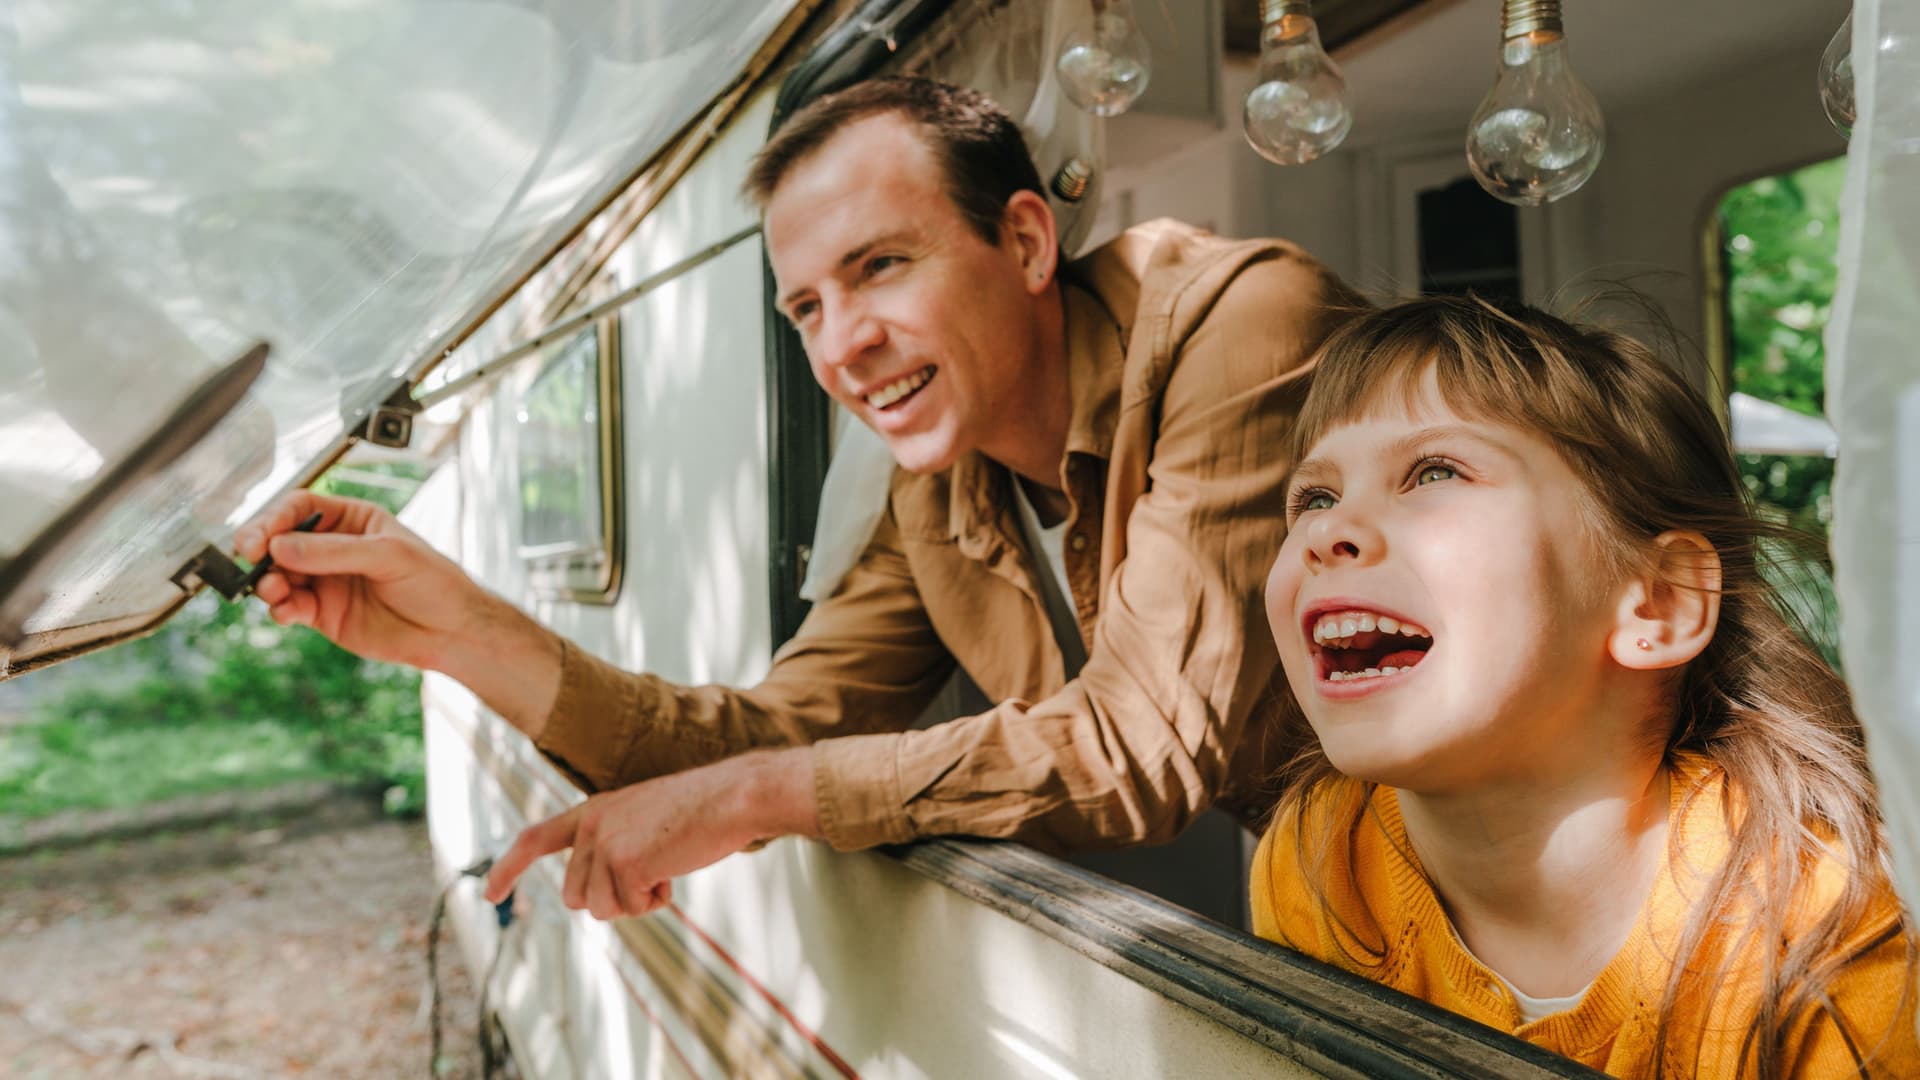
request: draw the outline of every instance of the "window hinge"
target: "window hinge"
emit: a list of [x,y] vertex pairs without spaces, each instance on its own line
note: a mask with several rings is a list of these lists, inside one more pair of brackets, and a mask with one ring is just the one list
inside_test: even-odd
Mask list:
[[408,384],[402,383],[386,401],[374,408],[357,434],[361,439],[379,446],[404,449],[411,441],[414,418],[421,410],[420,404],[416,401]]

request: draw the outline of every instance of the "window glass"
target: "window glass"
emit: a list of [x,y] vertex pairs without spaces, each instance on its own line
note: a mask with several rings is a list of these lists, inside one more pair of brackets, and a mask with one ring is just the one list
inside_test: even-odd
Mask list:
[[302,474],[472,312],[514,283],[732,80],[793,6],[788,0],[521,0],[389,0],[382,2],[192,0],[124,5],[27,0],[0,7],[0,406],[0,561],[19,552],[199,383],[256,340],[273,348],[264,376],[200,449],[126,500],[64,563],[29,633],[160,610],[179,597],[170,575]]
[[520,517],[520,551],[536,587],[582,599],[608,599],[617,579],[614,523],[619,515],[616,352],[606,337],[613,333],[613,320],[603,320],[554,347],[550,360],[521,397],[515,416]]
[[[1846,160],[1838,158],[1737,186],[1721,200],[1716,214],[1725,278],[1726,373],[1732,438],[1743,479],[1764,512],[1824,538],[1831,528],[1835,435],[1823,416],[1825,396],[1823,332],[1830,317],[1837,278],[1838,210]],[[1837,663],[1837,622],[1830,573],[1824,556],[1782,552],[1776,563],[1784,593],[1829,661]]]

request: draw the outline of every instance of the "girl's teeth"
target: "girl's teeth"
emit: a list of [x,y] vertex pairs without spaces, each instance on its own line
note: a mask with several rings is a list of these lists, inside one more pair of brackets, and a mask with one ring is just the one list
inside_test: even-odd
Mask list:
[[1341,622],[1341,635],[1344,637],[1350,637],[1354,635],[1358,632],[1358,623],[1356,619],[1352,618],[1343,618]]
[[1357,621],[1359,630],[1365,632],[1374,631],[1376,624],[1374,617],[1370,614],[1361,614]]
[[1410,669],[1407,667],[1387,667],[1383,668],[1368,668],[1361,671],[1347,671],[1337,670],[1329,672],[1326,677],[1327,681],[1352,681],[1395,674]]
[[1393,634],[1400,632],[1401,623],[1392,617],[1382,615],[1377,620],[1377,628],[1384,633]]

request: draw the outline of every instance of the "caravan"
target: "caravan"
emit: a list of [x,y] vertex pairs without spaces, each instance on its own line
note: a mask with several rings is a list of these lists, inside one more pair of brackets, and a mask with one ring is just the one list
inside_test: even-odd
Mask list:
[[[1020,117],[1071,252],[1163,215],[1232,235],[1286,236],[1377,297],[1474,288],[1544,301],[1624,277],[1705,350],[1691,377],[1728,403],[1736,437],[1757,453],[1847,458],[1849,443],[1732,385],[1718,200],[1736,186],[1847,152],[1822,110],[1814,76],[1845,8],[1775,0],[1567,5],[1575,61],[1606,112],[1606,158],[1584,189],[1546,207],[1518,209],[1480,191],[1461,134],[1492,78],[1500,5],[1492,0],[1319,0],[1320,29],[1351,90],[1354,126],[1339,150],[1283,169],[1248,149],[1240,104],[1259,79],[1259,5],[1243,0],[1131,4],[1154,65],[1143,97],[1109,120],[1075,104],[1055,62],[1090,0],[715,0],[696,6],[630,2],[189,3],[113,14],[26,0],[0,32],[1,224],[28,259],[0,270],[0,340],[21,372],[1,397],[0,658],[12,675],[151,629],[202,586],[244,594],[227,540],[265,501],[338,463],[402,456],[434,467],[404,519],[479,580],[604,659],[687,683],[751,684],[866,539],[890,474],[885,452],[822,397],[773,298],[756,216],[736,192],[768,131],[814,96],[881,72],[921,73],[981,88]],[[525,1076],[1581,1076],[1578,1065],[1247,935],[1249,835],[1215,813],[1168,847],[1064,862],[1009,844],[946,840],[848,856],[790,838],[688,875],[659,914],[602,924],[564,909],[556,859],[537,865],[503,912],[457,874],[580,797],[563,775],[458,683],[426,678],[430,829],[457,942],[488,982],[489,1017]],[[1846,631],[1862,703],[1889,720],[1902,714],[1896,643],[1920,598],[1874,596],[1842,579],[1842,596],[1889,627]],[[1863,282],[1848,295],[1849,403],[1912,378],[1885,359],[1900,294]],[[1874,126],[1914,122],[1888,97],[1860,113],[1852,207],[1876,207],[1898,237],[1897,142],[1873,142]],[[1915,571],[1857,525],[1839,538],[1911,590]],[[924,720],[933,724],[977,706],[977,692],[957,678]],[[1855,267],[1920,249],[1858,236]],[[1876,463],[1885,489],[1914,500],[1913,478]],[[1858,432],[1908,430],[1861,405]],[[1920,32],[1863,1],[1887,36]]]

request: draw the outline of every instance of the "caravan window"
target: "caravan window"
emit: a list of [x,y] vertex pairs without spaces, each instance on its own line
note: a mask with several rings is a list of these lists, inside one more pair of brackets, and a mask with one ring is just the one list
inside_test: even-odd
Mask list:
[[620,512],[620,452],[618,370],[614,321],[602,319],[550,349],[550,358],[519,400],[516,421],[520,540],[519,551],[536,590],[579,600],[609,602],[618,588],[620,547],[616,535]]
[[[1837,436],[1825,419],[1825,328],[1831,314],[1837,276],[1839,202],[1846,162],[1838,158],[1735,186],[1720,201],[1711,227],[1724,281],[1713,300],[1720,308],[1720,355],[1714,358],[1727,391],[1731,431],[1739,466],[1749,490],[1764,511],[1824,539],[1830,531]],[[1804,626],[1831,662],[1838,662],[1837,611],[1830,570],[1824,559],[1785,552],[1776,568]]]

